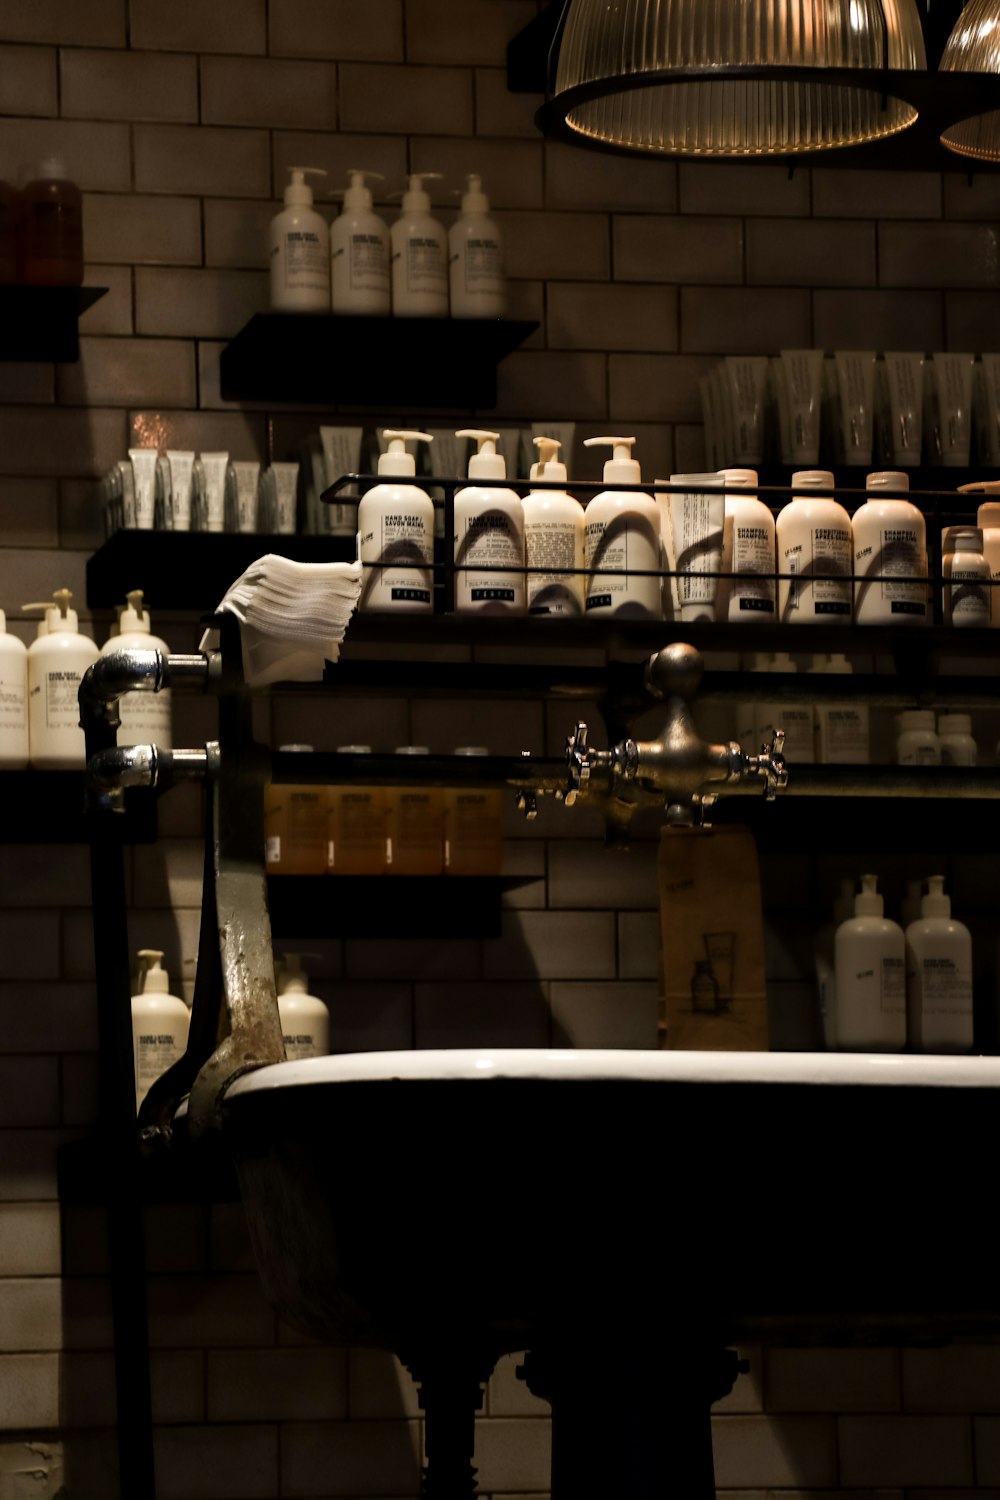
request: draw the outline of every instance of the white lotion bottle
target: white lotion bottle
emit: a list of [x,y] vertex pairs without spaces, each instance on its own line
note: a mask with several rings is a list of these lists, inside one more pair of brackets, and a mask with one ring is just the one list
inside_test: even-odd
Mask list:
[[862,890],[854,899],[854,916],[837,927],[834,946],[837,1046],[842,1050],[882,1052],[903,1051],[907,1041],[906,1024],[905,942],[902,928],[884,916],[884,900],[877,892],[877,878],[873,875],[862,876]]
[[830,471],[809,470],[793,473],[792,482],[793,497],[780,511],[776,523],[776,540],[779,571],[778,622],[799,625],[851,624],[852,590],[850,579],[853,559],[851,523],[847,510],[831,497],[809,494],[811,490],[832,490],[835,478]]
[[18,637],[7,632],[5,612],[0,609],[0,770],[22,770],[29,762],[27,647]]
[[817,1000],[825,1047],[829,1051],[837,1050],[834,947],[836,930],[854,914],[855,881],[850,878],[841,878],[839,893],[833,904],[831,922],[819,929],[815,942],[815,967],[817,987]]
[[153,1083],[184,1054],[187,1044],[190,1019],[188,1008],[183,1000],[169,993],[169,976],[162,966],[163,952],[158,950],[140,950],[138,955],[141,965],[138,990],[131,998],[131,1016],[136,1097],[136,1109],[140,1106]]
[[[718,620],[734,623],[773,623],[775,616],[775,583],[776,561],[775,520],[770,510],[755,494],[758,478],[757,471],[750,469],[727,468],[717,471],[726,484],[722,563],[716,610]],[[739,575],[726,578],[726,573]]]
[[990,567],[983,553],[983,537],[980,528],[952,528],[951,545],[953,550],[943,558],[943,576],[945,581],[943,607],[944,622],[958,628],[983,628],[991,625],[991,576]]
[[[117,738],[120,745],[153,743],[163,749],[172,749],[171,714],[171,692],[167,687],[158,693],[135,691],[124,694],[119,701],[120,725]],[[166,642],[151,633],[149,612],[143,609],[143,592],[136,589],[127,595],[127,602],[119,617],[118,628],[101,649],[100,656],[106,656],[123,649],[156,650],[168,657],[169,648]]]
[[467,188],[461,199],[461,213],[449,231],[449,275],[451,316],[459,318],[502,318],[506,311],[506,287],[502,241],[499,228],[490,214],[489,200],[483,190],[480,176],[471,174],[466,177]]
[[928,879],[928,891],[921,902],[921,917],[906,928],[907,1006],[910,1045],[917,1051],[932,1053],[967,1053],[973,1050],[973,967],[971,934],[965,925],[951,919],[951,903],[944,891],[944,876],[933,876]]
[[[525,612],[525,551],[523,502],[512,488],[471,486],[457,490],[454,499],[455,610],[459,613],[511,614],[520,615]],[[496,452],[497,432],[464,428],[456,433],[457,438],[474,438],[478,451],[469,458],[468,478],[506,479],[505,458]],[[505,568],[521,570],[507,572]]]
[[302,953],[285,952],[277,976],[277,1002],[286,1058],[288,1062],[329,1055],[329,1012],[325,1002],[308,992],[308,979],[302,968]]
[[924,625],[927,621],[927,585],[913,579],[926,579],[928,571],[925,522],[921,511],[905,497],[909,490],[909,477],[903,472],[881,472],[867,475],[867,500],[855,513],[851,522],[853,550],[855,624]]
[[284,191],[284,209],[272,218],[270,226],[270,305],[274,311],[325,312],[330,311],[330,250],[329,229],[325,219],[313,206],[313,193],[306,181],[306,175],[326,176],[324,168],[290,167],[290,180]]
[[[523,501],[525,560],[527,570],[527,610],[530,615],[551,616],[581,616],[584,608],[584,537],[585,513],[583,505],[564,489],[530,491]],[[533,441],[538,451],[538,462],[531,467],[531,481],[562,483],[567,480],[567,468],[558,458],[562,443],[550,437],[535,437]]]
[[418,431],[384,429],[383,438],[389,447],[378,458],[378,474],[391,482],[376,485],[363,496],[358,505],[358,555],[364,572],[359,606],[361,610],[401,613],[431,613],[433,606],[434,504],[428,494],[416,485],[404,482],[416,474],[415,457],[406,451],[406,441],[433,442],[431,435]]
[[335,313],[351,315],[386,316],[391,310],[390,235],[387,223],[374,211],[372,193],[365,183],[368,178],[381,178],[382,174],[350,168],[350,186],[344,191],[342,211],[330,227],[330,239],[332,306]]
[[391,294],[393,315],[404,317],[446,317],[449,311],[448,238],[444,226],[431,214],[431,200],[422,183],[427,180],[440,178],[441,173],[412,173],[408,189],[403,195],[401,214],[391,227]]
[[604,464],[603,480],[610,487],[598,493],[588,503],[585,514],[585,610],[589,618],[617,614],[625,617],[662,619],[661,573],[662,567],[661,508],[652,495],[639,491],[615,490],[614,484],[641,484],[640,464],[630,456],[636,438],[611,436],[585,439],[584,447],[611,447],[613,456]]
[[70,590],[60,589],[53,592],[53,604],[25,604],[25,610],[43,609],[45,629],[28,648],[28,704],[30,764],[37,769],[79,769],[85,766],[85,736],[80,724],[78,694],[83,675],[100,653],[91,637],[80,631],[77,612],[70,607],[73,595]]
[[968,767],[976,766],[978,762],[978,749],[976,740],[972,732],[972,716],[968,713],[955,712],[938,714],[937,731],[940,742],[941,764]]

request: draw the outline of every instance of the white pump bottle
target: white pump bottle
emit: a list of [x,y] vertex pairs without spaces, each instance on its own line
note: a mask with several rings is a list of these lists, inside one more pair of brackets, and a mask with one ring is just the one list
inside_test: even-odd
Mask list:
[[[171,716],[171,692],[166,688],[157,693],[134,691],[123,695],[119,702],[120,727],[118,733],[118,744],[154,744],[163,749],[172,749]],[[151,633],[149,612],[143,609],[143,592],[136,589],[127,595],[127,603],[119,615],[118,628],[101,649],[100,655],[105,656],[121,649],[159,650],[165,656],[169,655],[169,648],[166,642]]]
[[99,654],[97,646],[89,636],[80,632],[77,612],[70,607],[72,592],[61,588],[53,593],[53,604],[34,603],[23,606],[25,610],[44,610],[45,629],[28,648],[28,703],[30,764],[37,769],[78,769],[85,765],[85,737],[79,721],[78,691],[83,675]]
[[278,311],[321,312],[330,310],[330,253],[329,228],[323,216],[314,209],[312,191],[306,180],[307,175],[326,176],[324,168],[292,167],[284,195],[285,208],[270,221],[270,301],[272,309]]
[[328,1055],[329,1051],[329,1012],[325,1002],[308,992],[308,979],[302,968],[303,953],[286,952],[276,966],[277,1000],[286,1058],[289,1062]]
[[461,213],[449,231],[449,262],[451,315],[460,318],[502,318],[506,310],[506,289],[502,241],[499,228],[489,212],[490,206],[479,175],[471,174],[466,177],[467,189],[461,200]]
[[426,180],[440,179],[441,173],[411,173],[409,180],[409,189],[403,194],[401,215],[391,227],[392,309],[395,316],[447,316],[449,309],[448,267],[448,239],[444,227],[431,213],[431,200],[423,185]]
[[0,770],[15,770],[26,767],[29,759],[27,651],[22,641],[16,636],[7,632],[5,613],[0,609]]
[[[662,618],[661,585],[661,510],[653,496],[642,492],[607,489],[592,497],[585,512],[585,608],[588,616],[600,617],[618,613],[625,617]],[[614,456],[604,464],[603,476],[605,483],[641,484],[641,465],[630,456],[635,437],[599,437],[585,440],[584,447],[611,446]]]
[[836,931],[834,948],[836,1008],[835,1027],[838,1045],[841,1050],[902,1052],[906,1044],[905,940],[901,927],[884,917],[884,901],[877,891],[877,876],[863,875],[861,892],[854,899],[854,917],[842,923]]
[[920,918],[906,928],[907,1006],[910,1045],[917,1051],[933,1053],[967,1053],[973,1050],[973,968],[971,935],[967,927],[951,918],[951,903],[944,891],[944,876],[933,876],[928,879],[928,893],[922,897]]
[[344,191],[342,211],[330,228],[333,312],[342,314],[385,316],[389,314],[391,305],[390,274],[390,236],[388,227],[382,218],[374,212],[372,192],[366,185],[366,179],[381,178],[382,174],[350,168],[350,186]]
[[418,431],[385,429],[382,436],[389,448],[378,459],[378,475],[401,482],[380,483],[363,496],[358,507],[358,556],[364,570],[360,610],[414,613],[430,613],[433,608],[434,504],[426,491],[404,480],[415,475],[415,458],[404,448],[407,441],[433,442],[431,435]]
[[[583,615],[584,509],[580,502],[565,490],[531,490],[523,502],[528,614],[552,616]],[[540,458],[531,468],[531,479],[553,482],[567,481],[567,468],[558,458],[561,442],[542,436],[533,439]]]
[[[454,501],[455,612],[523,615],[525,608],[525,579],[523,571],[503,571],[507,568],[523,570],[525,553],[523,504],[516,492],[508,488],[470,486],[457,491]],[[488,430],[462,429],[456,433],[457,438],[475,438],[478,452],[469,458],[468,478],[505,479],[506,473],[505,459],[495,451],[500,434]]]
[[139,950],[140,972],[138,991],[131,999],[131,1010],[137,1109],[156,1080],[183,1055],[187,1044],[190,1018],[188,1008],[182,999],[169,993],[169,976],[162,967],[163,952],[158,950]]

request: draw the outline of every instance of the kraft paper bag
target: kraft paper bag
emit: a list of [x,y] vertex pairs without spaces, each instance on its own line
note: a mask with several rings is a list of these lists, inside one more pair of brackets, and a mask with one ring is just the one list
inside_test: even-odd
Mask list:
[[733,825],[708,829],[667,827],[662,830],[658,866],[665,1013],[661,1025],[661,1045],[671,1049],[769,1050],[761,894],[757,852],[752,833],[744,827]]

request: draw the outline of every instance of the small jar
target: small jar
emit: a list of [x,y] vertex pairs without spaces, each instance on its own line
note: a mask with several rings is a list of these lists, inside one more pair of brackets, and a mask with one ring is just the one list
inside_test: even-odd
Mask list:
[[942,765],[973,766],[977,765],[977,745],[971,730],[971,715],[964,713],[950,713],[938,715],[937,731],[940,741],[941,761]]
[[897,715],[896,761],[898,765],[939,765],[941,761],[941,744],[935,726],[935,715],[933,710],[908,710]]
[[954,531],[952,543],[953,551],[943,557],[944,594],[943,609],[945,623],[961,628],[989,627],[991,621],[990,586],[991,578],[989,566],[983,554],[983,533],[979,528],[965,527]]

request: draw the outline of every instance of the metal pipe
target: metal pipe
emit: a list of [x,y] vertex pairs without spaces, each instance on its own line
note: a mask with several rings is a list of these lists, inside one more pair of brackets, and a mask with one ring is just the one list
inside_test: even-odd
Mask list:
[[[808,797],[812,796],[879,799],[930,797],[969,800],[1000,800],[1000,779],[993,768],[865,766],[793,766],[789,768],[788,782],[782,793],[783,797]],[[719,796],[759,794],[759,787],[744,783],[734,783],[718,787]]]

